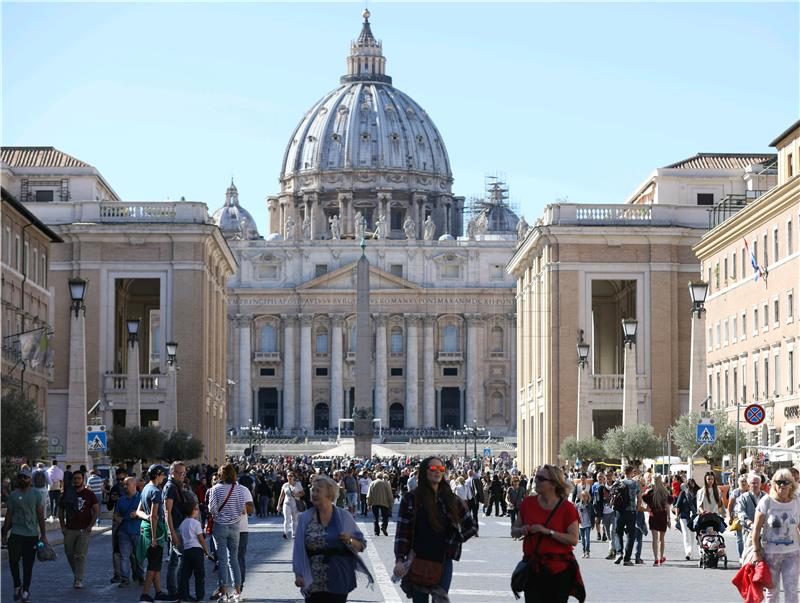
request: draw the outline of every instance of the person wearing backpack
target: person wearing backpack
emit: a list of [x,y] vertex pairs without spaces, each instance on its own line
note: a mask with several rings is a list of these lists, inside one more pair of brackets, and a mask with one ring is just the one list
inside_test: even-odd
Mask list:
[[[634,466],[628,465],[624,468],[624,478],[615,483],[611,491],[611,502],[617,516],[617,533],[620,546],[625,542],[624,555],[621,549],[617,553],[616,564],[622,563],[626,566],[634,565],[631,559],[636,538],[636,512],[642,509],[642,493],[638,480],[633,479]],[[627,541],[623,539],[623,534],[627,534]]]
[[165,515],[170,543],[166,582],[167,588],[167,601],[179,601],[178,590],[178,570],[182,546],[179,531],[180,525],[187,516],[188,506],[185,493],[183,489],[183,482],[187,473],[185,464],[180,461],[176,461],[171,464],[169,471],[169,477],[163,489],[163,495]]

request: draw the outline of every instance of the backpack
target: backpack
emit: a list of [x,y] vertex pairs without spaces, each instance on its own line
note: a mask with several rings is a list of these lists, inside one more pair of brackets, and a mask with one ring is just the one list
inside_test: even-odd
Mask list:
[[44,488],[47,486],[47,482],[45,472],[42,470],[36,470],[33,474],[33,488]]
[[627,510],[630,502],[630,492],[628,487],[622,479],[613,484],[610,490],[609,503],[610,505],[615,511],[620,512]]

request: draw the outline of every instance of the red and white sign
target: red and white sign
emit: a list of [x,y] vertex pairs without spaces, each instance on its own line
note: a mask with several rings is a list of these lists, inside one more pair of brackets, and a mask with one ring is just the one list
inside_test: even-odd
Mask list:
[[759,425],[765,420],[765,410],[763,406],[759,404],[752,404],[745,407],[744,416],[746,422],[751,425]]

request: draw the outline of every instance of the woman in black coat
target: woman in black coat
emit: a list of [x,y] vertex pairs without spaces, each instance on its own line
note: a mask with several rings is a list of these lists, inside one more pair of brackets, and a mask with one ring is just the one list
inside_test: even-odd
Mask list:
[[488,505],[487,517],[491,515],[492,505],[494,505],[495,516],[501,516],[500,509],[504,496],[504,490],[503,485],[497,474],[494,474],[491,481],[489,489],[490,497]]

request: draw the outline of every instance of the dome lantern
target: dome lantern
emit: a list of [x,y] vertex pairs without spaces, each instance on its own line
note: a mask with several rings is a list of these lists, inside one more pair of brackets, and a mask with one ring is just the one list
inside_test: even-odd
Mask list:
[[364,19],[361,31],[357,39],[351,43],[351,49],[347,61],[347,74],[340,78],[341,83],[360,81],[379,82],[391,84],[391,77],[385,75],[385,66],[386,60],[382,53],[382,43],[374,38],[369,21],[370,13],[366,8],[362,15]]

